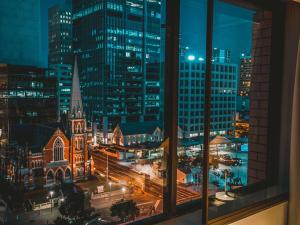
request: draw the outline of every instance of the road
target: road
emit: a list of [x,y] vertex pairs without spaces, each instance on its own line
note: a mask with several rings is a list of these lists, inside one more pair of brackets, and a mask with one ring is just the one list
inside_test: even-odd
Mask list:
[[[132,170],[128,167],[123,165],[118,164],[118,162],[115,158],[108,157],[108,161],[109,175],[110,179],[114,179],[119,181],[124,182],[128,185],[136,186],[140,188],[146,192],[162,199],[163,195],[163,190],[162,179],[154,179],[156,180],[145,179],[145,175]],[[178,185],[177,188],[177,204],[183,203],[195,199],[200,198],[200,193],[187,190],[184,186]],[[94,151],[92,154],[94,161],[95,168],[101,172],[101,173],[106,174],[107,158],[106,156],[99,152]]]

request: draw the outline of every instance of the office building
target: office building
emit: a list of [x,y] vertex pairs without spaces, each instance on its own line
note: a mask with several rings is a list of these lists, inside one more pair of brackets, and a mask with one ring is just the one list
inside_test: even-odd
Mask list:
[[72,66],[73,55],[72,52],[72,35],[71,2],[67,1],[61,4],[58,4],[50,8],[48,12],[48,64],[50,69],[49,76],[53,76],[57,78],[57,86],[58,106],[58,110],[59,114],[66,114],[69,109],[70,102],[71,88]]
[[47,77],[45,75],[45,69],[34,67],[14,65],[4,64],[0,64],[0,83],[1,93],[0,98],[1,102],[0,121],[0,126],[6,134],[8,130],[8,125],[30,123],[40,123],[55,122],[57,119],[57,110],[56,87],[56,79]]
[[[183,131],[184,138],[190,138],[199,136],[203,136],[204,128],[204,118],[205,78],[205,63],[190,56],[188,60],[181,60],[180,65],[178,102],[179,100],[178,111],[179,112],[178,121],[179,126]],[[237,64],[219,63],[214,62],[212,66],[212,87],[211,130],[211,134],[215,135],[219,134],[223,135],[230,134],[234,131],[234,124],[236,109],[237,81]]]
[[242,52],[240,59],[240,68],[239,87],[239,95],[242,96],[249,96],[249,94],[251,87],[251,78],[253,62],[252,61],[251,55],[250,55],[243,53]]
[[225,49],[213,48],[213,53],[212,51],[213,56],[212,58],[214,62],[219,63],[230,63],[231,61],[231,52],[227,49]]
[[94,118],[101,123],[104,130],[112,130],[119,122],[132,122],[154,120],[159,120],[160,102],[161,95],[159,91],[161,83],[160,65],[161,23],[161,0],[145,1],[136,0],[128,1],[104,1],[100,2],[95,0],[89,1],[73,0],[73,19],[74,51],[78,56],[79,71],[83,97],[83,102],[88,121]]

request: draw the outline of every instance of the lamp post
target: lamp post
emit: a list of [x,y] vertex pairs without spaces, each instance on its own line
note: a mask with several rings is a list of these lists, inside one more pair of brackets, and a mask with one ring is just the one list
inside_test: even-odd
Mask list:
[[52,207],[53,202],[52,198],[54,193],[54,191],[51,191],[49,192],[50,196],[51,209],[51,213],[52,213],[52,209],[53,205]]
[[108,184],[108,154],[107,150],[105,150],[106,154],[106,181]]
[[61,200],[61,204],[63,204],[65,200],[63,197]]
[[110,194],[110,198],[111,196],[111,190],[112,182],[109,182]]

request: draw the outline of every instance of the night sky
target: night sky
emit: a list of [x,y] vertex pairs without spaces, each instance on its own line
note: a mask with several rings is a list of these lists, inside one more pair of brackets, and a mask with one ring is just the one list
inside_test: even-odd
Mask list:
[[[215,6],[213,40],[213,47],[221,48],[230,50],[232,54],[232,61],[238,64],[240,53],[244,52],[250,53],[252,42],[252,25],[253,11],[223,3],[216,0]],[[191,53],[197,56],[205,58],[206,15],[206,1],[202,0],[182,0],[181,7],[181,27],[180,25],[181,33],[181,45],[190,47]]]
[[[245,52],[249,53],[251,49],[252,27],[252,23],[253,11],[230,5],[222,2],[216,1],[215,6],[214,30],[213,43],[213,47],[223,48],[231,50],[232,56],[232,61],[238,64],[240,52]],[[206,0],[181,0],[181,45],[184,46],[188,46],[191,54],[195,54],[196,56],[205,58],[205,42],[206,20]],[[47,32],[48,26],[47,24],[48,8],[58,3],[63,2],[63,0],[42,0],[42,11],[41,9],[42,17],[42,54],[44,65],[47,66],[48,42]]]

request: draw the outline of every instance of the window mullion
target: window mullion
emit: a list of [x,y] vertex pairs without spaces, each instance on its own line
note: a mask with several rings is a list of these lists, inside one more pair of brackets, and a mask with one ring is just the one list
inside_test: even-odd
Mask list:
[[166,43],[165,66],[165,97],[164,118],[165,140],[166,144],[164,147],[167,163],[167,170],[166,187],[164,193],[164,213],[168,215],[173,215],[176,211],[177,174],[177,135],[178,127],[177,123],[178,119],[178,94],[179,52],[179,42],[180,0],[166,0]]
[[213,18],[214,4],[214,0],[208,0],[207,10],[206,45],[206,65],[205,88],[205,104],[204,127],[204,140],[203,163],[203,185],[202,194],[203,200],[202,225],[208,225],[208,192],[209,170],[209,154],[210,132],[210,128],[211,106],[211,85],[212,52],[212,48],[213,26]]

